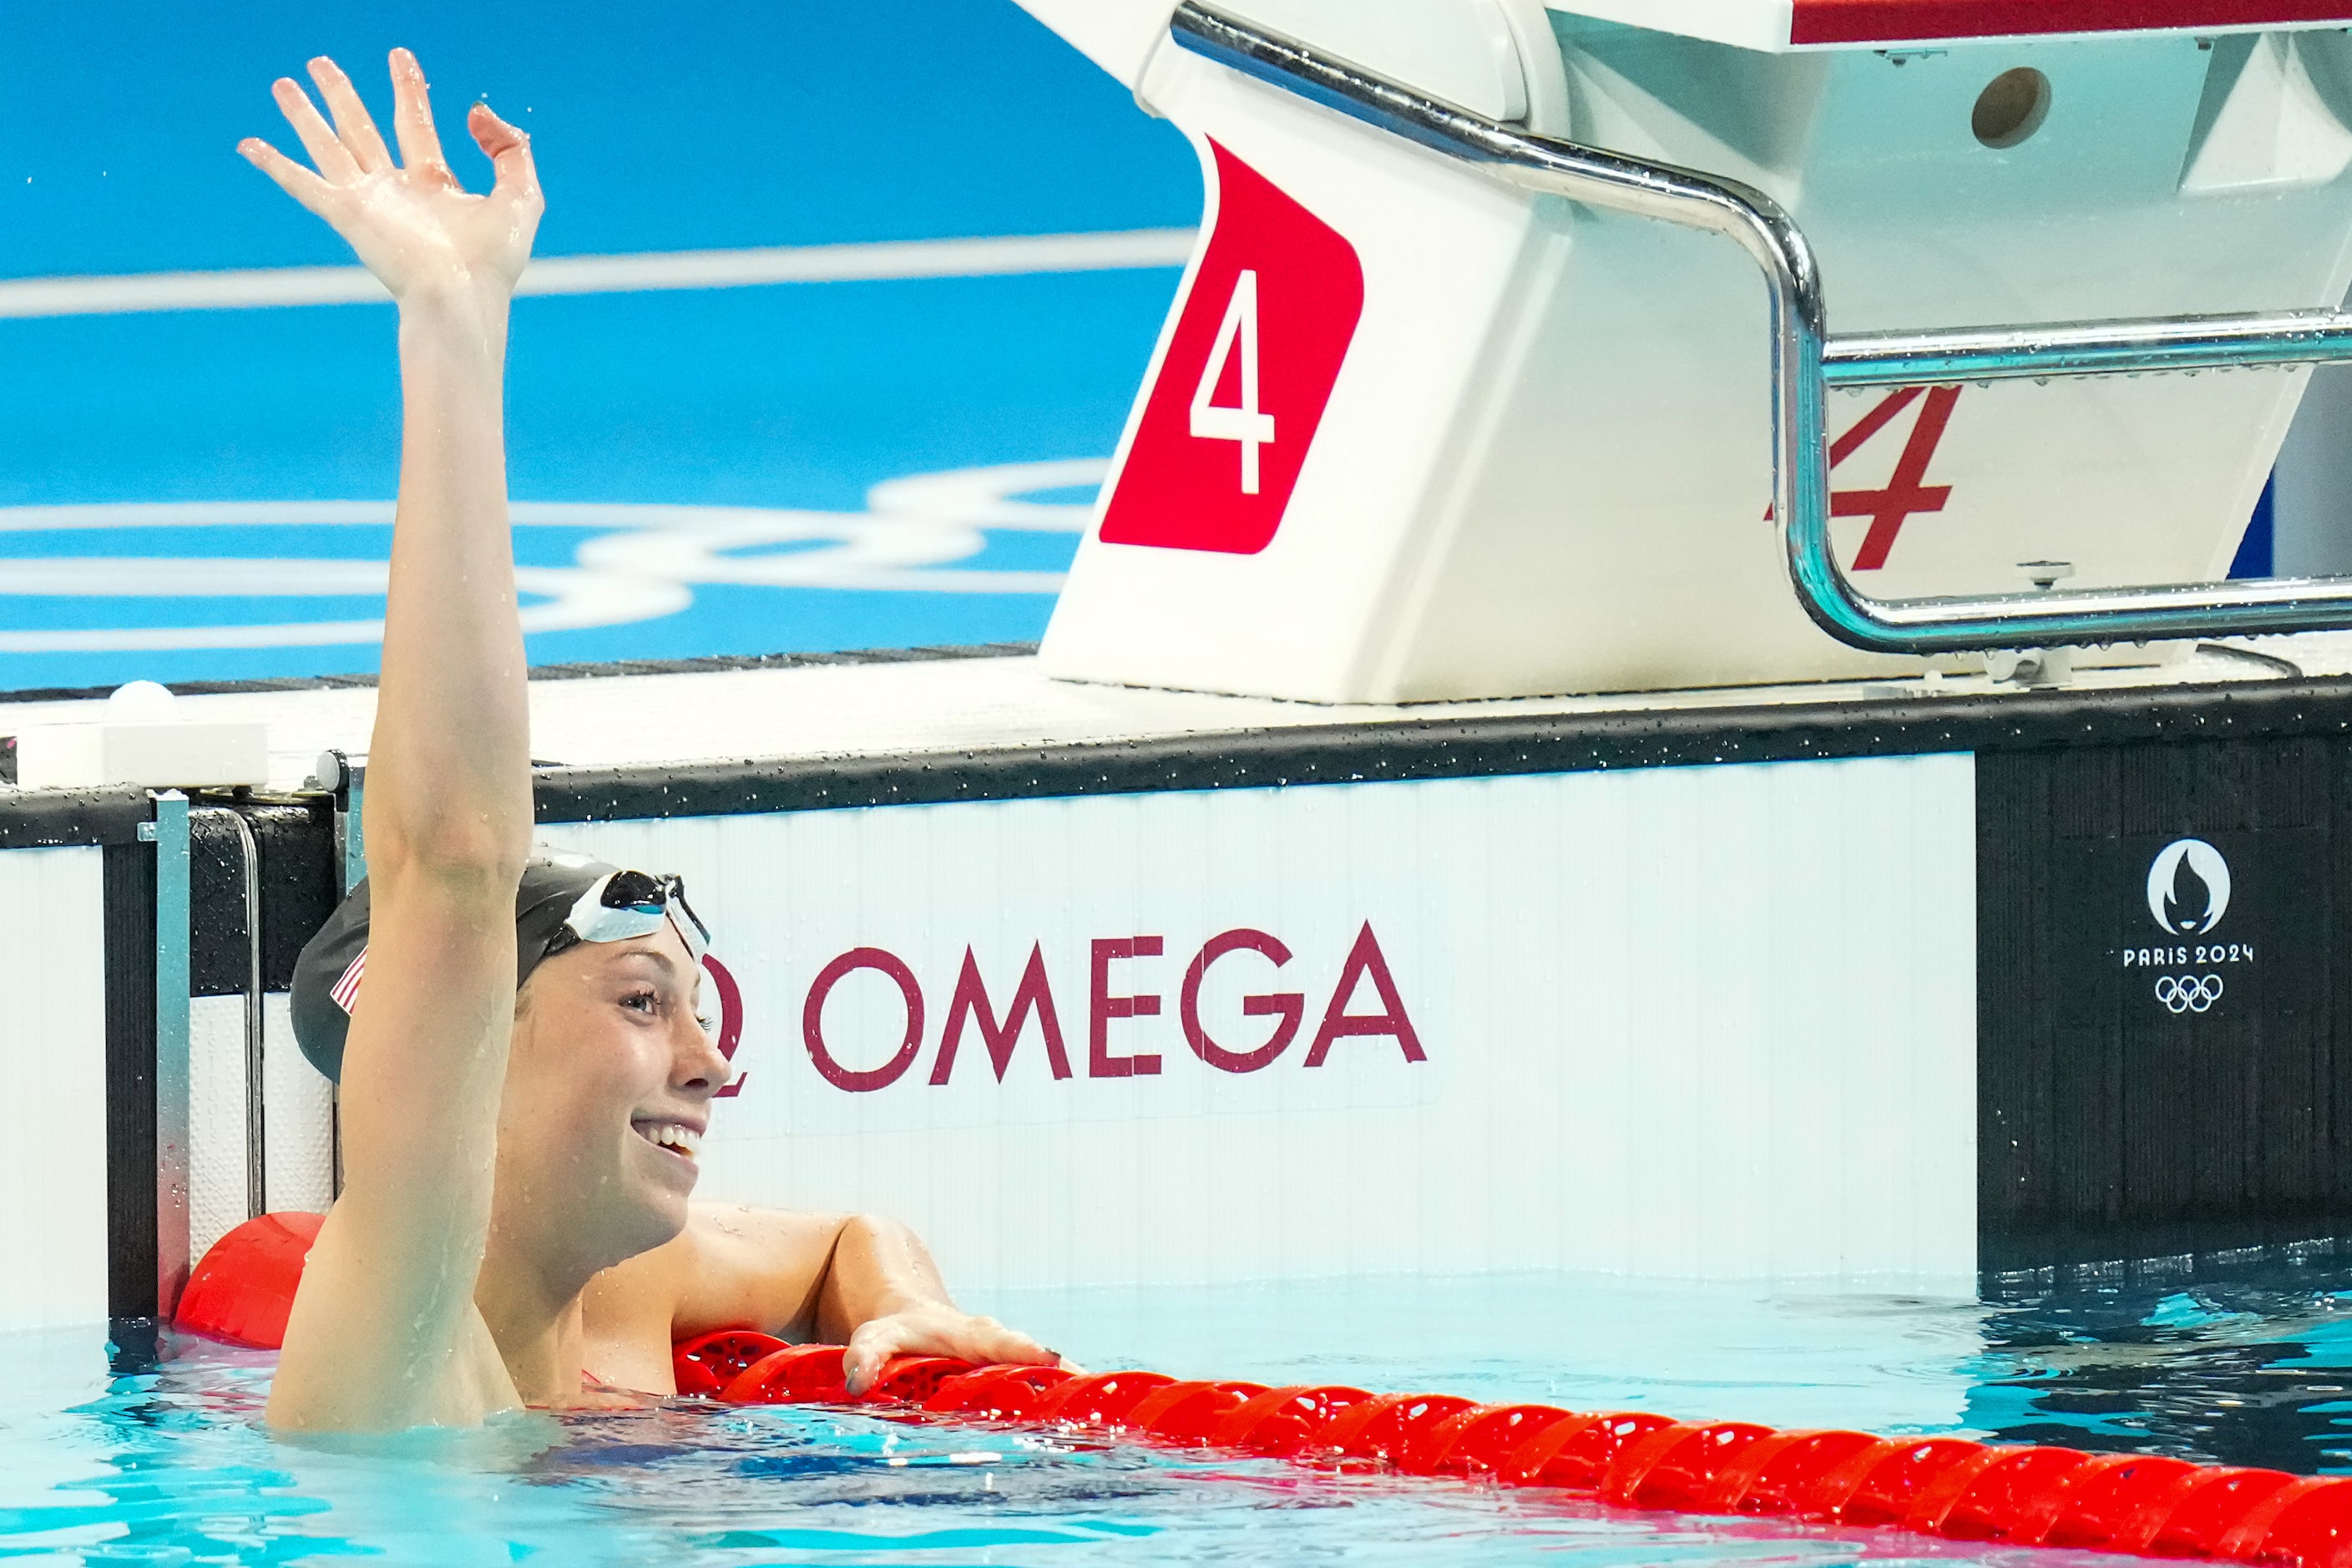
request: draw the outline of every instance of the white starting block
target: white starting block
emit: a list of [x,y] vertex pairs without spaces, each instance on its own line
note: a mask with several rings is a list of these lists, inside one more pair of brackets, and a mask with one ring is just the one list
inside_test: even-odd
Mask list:
[[[1020,0],[1189,135],[1208,184],[1203,233],[1042,651],[1058,677],[1330,701],[1393,701],[1762,683],[1906,673],[1971,649],[2114,642],[2077,661],[2148,662],[2163,638],[2347,624],[2347,584],[2221,585],[2315,360],[2347,357],[2338,304],[2352,280],[2352,2],[2336,0]],[[2036,596],[2029,562],[2071,567],[2063,586]]]

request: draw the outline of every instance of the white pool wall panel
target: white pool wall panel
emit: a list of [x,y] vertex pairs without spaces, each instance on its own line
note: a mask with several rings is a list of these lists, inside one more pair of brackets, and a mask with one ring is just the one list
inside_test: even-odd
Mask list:
[[0,1141],[0,1331],[105,1322],[107,1316],[108,1202],[101,850],[95,847],[0,851],[0,948],[18,982],[9,989],[9,1027],[0,1052],[0,1101],[11,1120],[11,1136]]
[[[918,1225],[959,1287],[1136,1285],[1378,1273],[1580,1268],[1676,1278],[1897,1278],[1971,1285],[1976,1265],[1974,763],[1948,755],[973,803],[543,826],[542,837],[628,864],[682,872],[747,998],[743,1092],[719,1103],[702,1195],[785,1206],[891,1212]],[[819,973],[855,949],[886,952],[912,976],[925,1007],[920,1037],[896,1077],[852,1093],[819,1073],[803,1016]],[[996,1081],[986,1044],[968,1021],[948,1083],[930,1083],[967,950],[1001,1019],[1034,946],[1045,965],[1072,1075],[1057,1079],[1033,1016]],[[1217,962],[1199,993],[1206,1033],[1237,1053],[1260,1044],[1278,1019],[1242,1014],[1242,994],[1302,995],[1297,1037],[1269,1067],[1217,1071],[1189,1049],[1178,1014],[1186,970],[1209,938],[1241,927],[1274,935],[1294,956],[1280,968],[1245,951]],[[898,984],[874,967],[851,970],[823,1000],[820,1039],[841,1073],[880,1073],[899,1055],[908,1016]],[[1394,1033],[1338,1037],[1320,1068],[1304,1065],[1346,959],[1369,923],[1425,1060],[1413,1062]],[[1107,1060],[1156,1054],[1159,1073],[1099,1077],[1089,1048],[1096,993],[1158,999],[1104,1024]],[[1159,936],[1160,954],[1109,959],[1094,984],[1094,944]],[[1341,1009],[1358,1018],[1387,1010],[1362,975]]]
[[[226,1232],[247,1218],[250,1211],[247,1110],[246,998],[239,994],[192,997],[190,1008],[190,1258],[198,1259]],[[332,1086],[302,1058],[292,1031],[289,995],[272,992],[264,997],[264,1189],[268,1211],[325,1212],[333,1195]]]
[[334,1086],[302,1057],[293,1031],[289,994],[278,992],[265,995],[265,1178],[268,1209],[275,1211],[296,1210],[322,1213],[331,1205],[335,1191]]

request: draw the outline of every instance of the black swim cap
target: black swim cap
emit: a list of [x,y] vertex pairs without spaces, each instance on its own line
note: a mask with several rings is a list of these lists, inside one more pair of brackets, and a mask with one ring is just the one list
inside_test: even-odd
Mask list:
[[[370,889],[364,879],[351,891],[298,956],[291,989],[290,1010],[298,1045],[310,1062],[330,1079],[338,1080],[352,1004],[363,972],[370,921]],[[577,941],[565,921],[582,894],[617,868],[595,858],[542,847],[536,847],[522,874],[517,894],[518,985],[545,959]]]

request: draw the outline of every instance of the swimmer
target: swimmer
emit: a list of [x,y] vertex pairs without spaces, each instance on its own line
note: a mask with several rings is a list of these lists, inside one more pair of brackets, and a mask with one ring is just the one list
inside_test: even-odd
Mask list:
[[267,1417],[278,1430],[373,1431],[472,1423],[517,1405],[564,1408],[672,1392],[672,1339],[723,1326],[846,1342],[849,1385],[862,1390],[894,1353],[1049,1364],[1058,1358],[1031,1339],[953,1306],[919,1237],[888,1220],[691,1205],[698,1146],[730,1069],[698,1014],[702,931],[677,880],[558,855],[534,856],[524,656],[514,583],[502,436],[502,380],[509,308],[543,205],[528,138],[478,102],[467,125],[496,172],[488,195],[468,195],[444,162],[418,62],[404,49],[391,55],[396,160],[344,73],[324,58],[309,68],[331,121],[291,79],[272,89],[310,165],[249,138],[238,151],[343,237],[397,301],[403,443],[378,701],[363,810],[369,878],[307,951],[295,984],[298,1029],[307,1054],[341,1078],[344,1187],[318,1236],[290,1314]]

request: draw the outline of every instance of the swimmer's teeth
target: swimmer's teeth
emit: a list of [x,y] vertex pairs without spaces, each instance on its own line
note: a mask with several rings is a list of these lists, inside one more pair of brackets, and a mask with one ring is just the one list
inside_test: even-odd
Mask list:
[[652,1135],[653,1141],[661,1145],[675,1148],[690,1158],[698,1154],[699,1135],[690,1130],[675,1124],[664,1124],[656,1128]]

